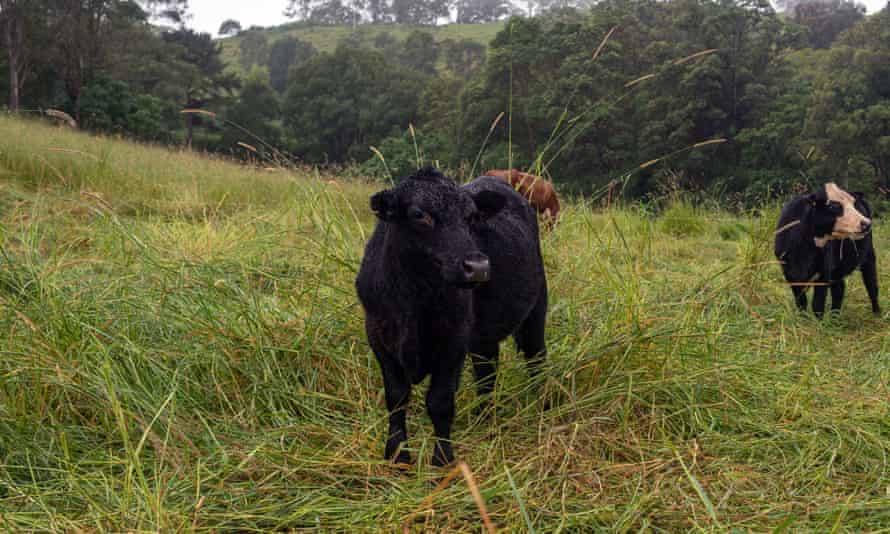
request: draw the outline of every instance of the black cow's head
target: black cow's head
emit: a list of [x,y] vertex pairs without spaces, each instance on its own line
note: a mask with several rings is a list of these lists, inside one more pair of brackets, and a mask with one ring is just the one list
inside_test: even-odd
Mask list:
[[833,183],[827,183],[822,189],[809,195],[808,199],[813,209],[813,218],[817,238],[850,239],[863,239],[871,229],[872,223],[862,193],[849,193]]
[[380,220],[392,225],[392,233],[388,236],[389,244],[400,249],[402,257],[410,263],[410,267],[420,273],[438,277],[444,282],[463,287],[471,287],[488,280],[490,273],[489,258],[479,250],[471,232],[473,226],[480,224],[500,211],[507,200],[502,194],[492,191],[482,191],[472,195],[449,178],[431,168],[425,168],[406,178],[396,187],[376,193],[370,199],[371,208]]

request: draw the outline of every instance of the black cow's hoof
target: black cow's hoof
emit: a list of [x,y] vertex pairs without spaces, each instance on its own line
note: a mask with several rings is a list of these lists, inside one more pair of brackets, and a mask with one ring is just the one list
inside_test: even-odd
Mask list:
[[394,464],[406,465],[406,466],[411,464],[411,458],[408,452],[403,450],[398,453],[393,460]]
[[434,451],[431,462],[434,467],[444,467],[454,462],[454,455],[450,444],[438,444]]

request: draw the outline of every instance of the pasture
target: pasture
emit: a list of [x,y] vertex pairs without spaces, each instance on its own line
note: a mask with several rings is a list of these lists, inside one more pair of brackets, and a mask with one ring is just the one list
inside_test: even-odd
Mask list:
[[[380,374],[363,332],[363,319],[352,284],[373,222],[367,198],[383,184],[300,171],[256,170],[210,159],[4,118],[0,120],[0,528],[12,531],[68,531],[241,532],[275,530],[342,532],[484,531],[482,514],[463,475],[438,486],[446,471],[429,466],[432,427],[422,409],[422,388],[414,388],[408,443],[416,464],[403,471],[381,460],[386,422]],[[512,343],[504,343],[493,412],[478,416],[469,365],[457,398],[454,453],[469,467],[494,527],[500,532],[727,532],[858,532],[884,530],[890,522],[890,317],[872,317],[859,274],[850,278],[843,312],[822,322],[797,312],[771,251],[777,206],[764,206],[764,216],[733,216],[714,207],[679,204],[657,217],[634,205],[606,209],[566,198],[557,229],[542,236],[551,297],[547,336],[549,356],[541,383],[531,384]],[[890,231],[879,217],[875,242],[884,310],[890,309]]]

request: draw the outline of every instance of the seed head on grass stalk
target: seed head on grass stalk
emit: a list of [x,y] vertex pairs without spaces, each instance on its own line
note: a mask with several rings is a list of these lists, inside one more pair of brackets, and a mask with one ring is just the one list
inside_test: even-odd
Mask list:
[[504,112],[500,112],[493,121],[487,133],[479,150],[472,166],[470,170],[470,176],[471,178],[475,176],[474,172],[483,152],[488,141],[494,130],[500,121],[504,116]]

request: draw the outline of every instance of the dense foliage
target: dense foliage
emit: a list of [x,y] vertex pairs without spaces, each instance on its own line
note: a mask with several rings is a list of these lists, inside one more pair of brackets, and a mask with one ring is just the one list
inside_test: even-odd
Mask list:
[[[319,49],[301,38],[226,21],[220,32],[235,36],[234,59],[222,56],[219,42],[181,25],[182,0],[161,2],[40,0],[28,2],[0,1],[0,27],[7,75],[2,88],[12,109],[64,109],[86,128],[160,142],[182,142],[203,149],[242,155],[259,137],[297,160],[313,163],[361,163],[375,175],[399,174],[421,160],[436,161],[464,176],[487,167],[521,166],[549,175],[565,189],[594,193],[619,180],[627,197],[644,196],[670,183],[753,198],[828,178],[877,194],[890,188],[890,10],[867,16],[862,6],[846,0],[783,1],[778,14],[767,0],[602,1],[584,10],[570,2],[530,2],[520,18],[514,5],[493,0],[440,1],[292,2],[290,12],[304,25],[345,24],[339,46]],[[468,37],[442,39],[426,29],[383,26],[387,31],[368,32],[363,23],[433,24],[450,17],[461,23],[485,22],[512,16],[487,47]],[[181,108],[198,108],[216,114],[178,114]],[[157,14],[165,14],[172,25],[156,27]]]

